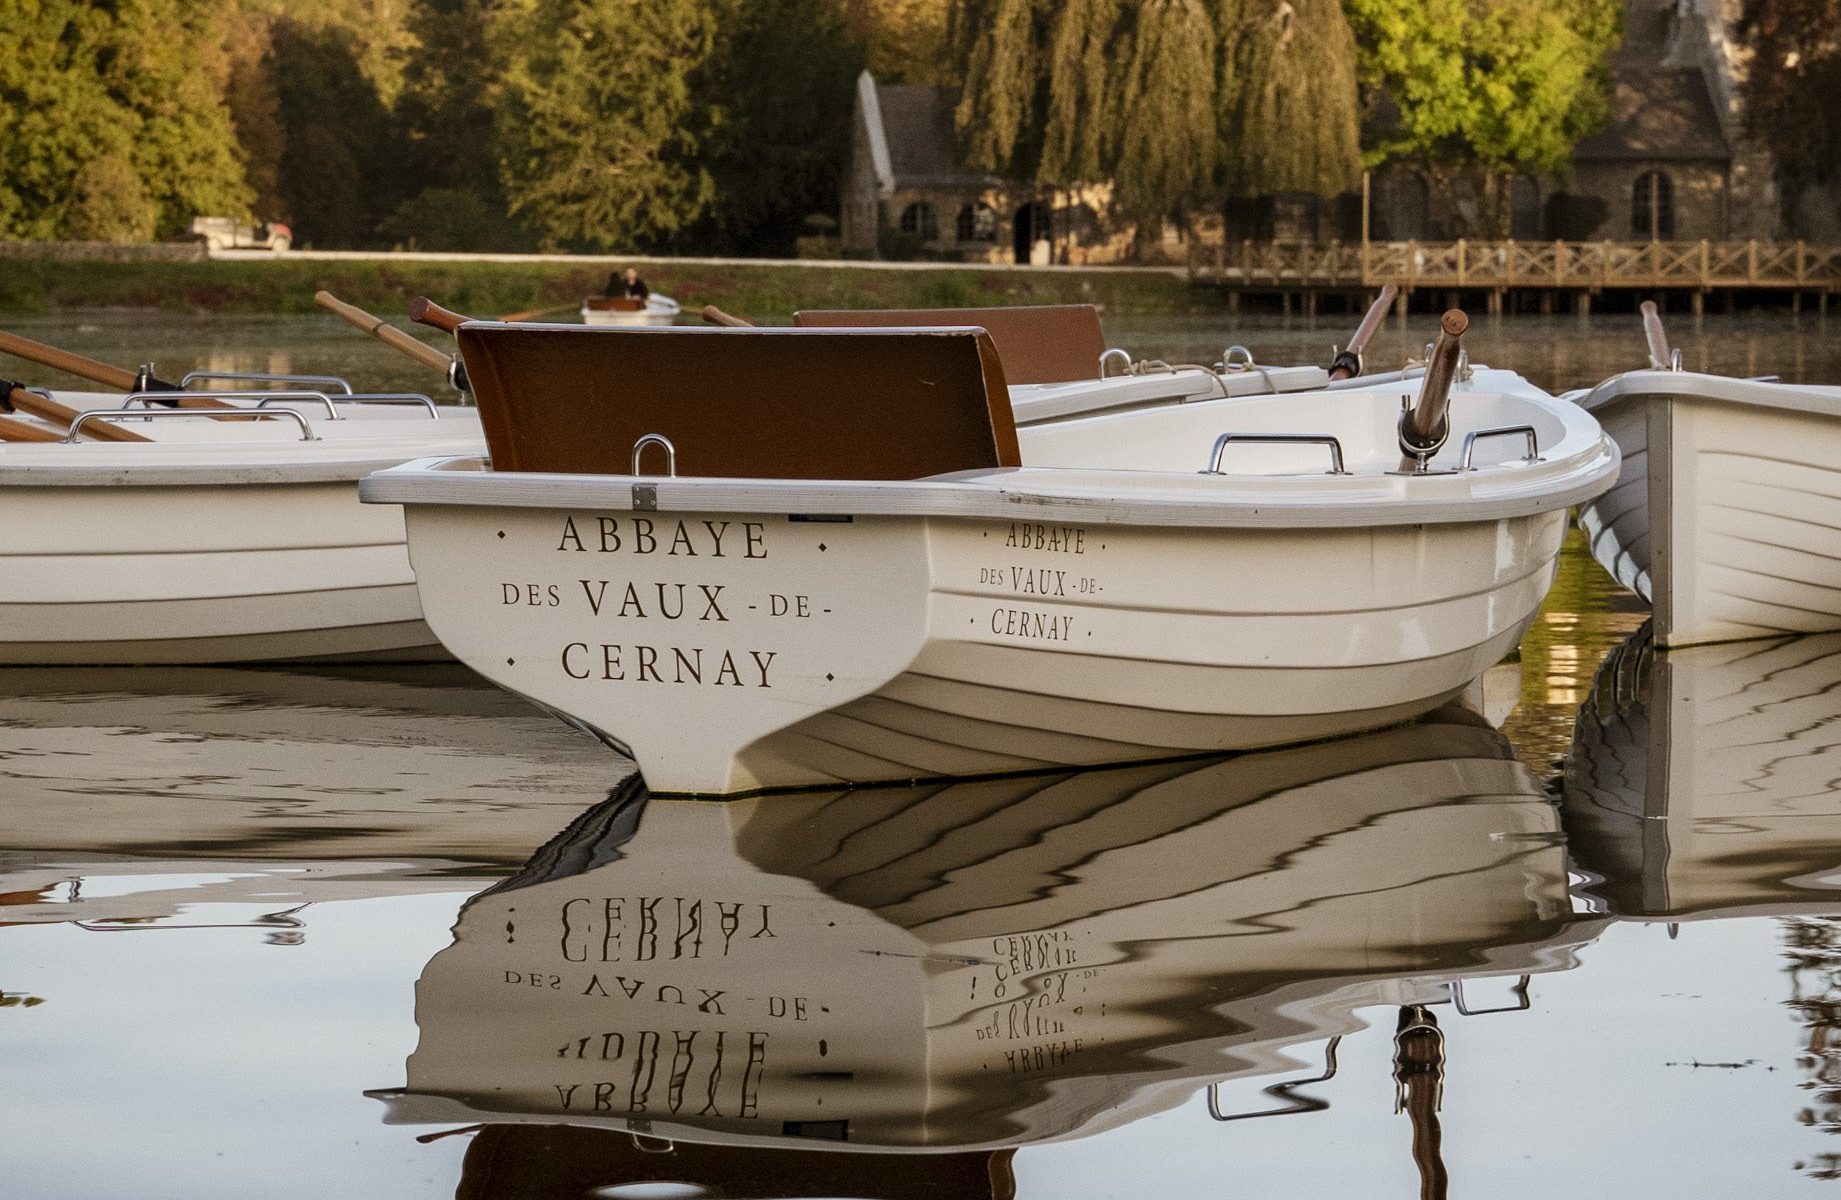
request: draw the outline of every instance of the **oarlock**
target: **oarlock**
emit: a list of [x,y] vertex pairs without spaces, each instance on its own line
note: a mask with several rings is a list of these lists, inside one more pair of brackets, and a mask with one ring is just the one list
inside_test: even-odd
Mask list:
[[1468,325],[1468,318],[1461,310],[1453,309],[1443,314],[1439,338],[1430,353],[1417,402],[1404,402],[1398,428],[1398,439],[1403,458],[1400,470],[1422,474],[1447,441],[1450,429],[1449,410],[1451,388],[1459,373],[1460,340]]

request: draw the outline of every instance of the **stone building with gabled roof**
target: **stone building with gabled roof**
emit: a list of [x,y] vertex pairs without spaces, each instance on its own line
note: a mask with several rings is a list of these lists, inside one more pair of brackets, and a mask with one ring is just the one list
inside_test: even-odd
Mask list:
[[1131,248],[1130,230],[1109,230],[1103,217],[1109,188],[1052,189],[969,170],[960,160],[953,127],[954,96],[950,89],[929,86],[882,84],[866,70],[857,80],[850,161],[847,168],[840,236],[845,253],[853,256],[928,257],[992,263],[1103,263],[1123,259]]

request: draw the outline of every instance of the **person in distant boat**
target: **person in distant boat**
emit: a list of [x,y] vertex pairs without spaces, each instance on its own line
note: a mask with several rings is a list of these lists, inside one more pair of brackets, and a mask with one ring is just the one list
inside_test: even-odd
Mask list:
[[611,273],[602,293],[605,298],[620,298],[644,301],[650,296],[650,288],[640,276],[635,268],[628,267],[623,273]]

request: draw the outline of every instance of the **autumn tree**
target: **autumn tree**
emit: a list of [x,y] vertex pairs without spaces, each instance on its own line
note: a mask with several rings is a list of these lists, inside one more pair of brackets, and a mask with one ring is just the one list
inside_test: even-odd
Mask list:
[[713,9],[701,0],[509,0],[495,9],[487,32],[498,83],[495,125],[500,177],[513,212],[527,220],[550,245],[611,249],[645,244],[668,236],[699,217],[711,201],[714,183],[697,154],[703,139],[722,113],[711,98],[694,95],[690,81],[709,56],[716,34]]
[[1215,30],[1200,0],[1141,0],[1130,19],[1113,87],[1116,97],[1117,145],[1112,164],[1116,203],[1146,231],[1170,217],[1186,225],[1189,212],[1211,200],[1218,153],[1216,49]]
[[1609,111],[1609,53],[1621,36],[1621,0],[1552,0],[1537,4],[1516,0],[1345,0],[1359,48],[1358,66],[1371,111],[1384,116],[1370,125],[1369,164],[1406,158],[1422,164],[1444,210],[1456,214],[1467,233],[1506,236],[1509,220],[1507,177],[1517,171],[1564,176],[1574,144],[1603,124]]
[[1338,0],[1220,0],[1217,21],[1222,33],[1219,75],[1221,189],[1231,199],[1283,192],[1304,192],[1329,197],[1357,186],[1361,162],[1355,38]]

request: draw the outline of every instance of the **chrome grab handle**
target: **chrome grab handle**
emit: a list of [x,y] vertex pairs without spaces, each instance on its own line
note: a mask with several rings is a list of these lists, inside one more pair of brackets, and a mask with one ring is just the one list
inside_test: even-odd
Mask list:
[[1209,465],[1199,473],[1206,475],[1222,475],[1221,464],[1227,446],[1232,443],[1270,444],[1302,444],[1327,446],[1330,452],[1331,469],[1328,473],[1334,475],[1348,475],[1339,439],[1331,435],[1297,434],[1244,434],[1224,433],[1215,440],[1210,454]]
[[181,418],[214,418],[237,417],[252,419],[291,418],[300,428],[303,441],[317,440],[304,416],[292,409],[151,409],[144,411],[124,409],[87,410],[78,414],[72,421],[64,441],[68,443],[75,442],[82,426],[93,421],[138,421]]
[[350,393],[347,397],[348,402],[364,404],[419,406],[425,409],[430,419],[440,419],[438,407],[432,399],[425,394],[413,393]]
[[1517,425],[1478,430],[1466,434],[1462,444],[1460,470],[1476,470],[1472,463],[1474,448],[1478,442],[1493,438],[1520,435],[1526,437],[1526,453],[1521,461],[1535,461],[1539,458],[1537,431],[1530,425]]
[[1222,371],[1241,371],[1250,369],[1256,366],[1252,352],[1243,345],[1235,344],[1229,346],[1223,354]]
[[632,453],[632,474],[636,476],[641,474],[641,462],[644,450],[649,446],[656,445],[663,447],[666,454],[666,475],[673,477],[677,476],[675,446],[668,438],[661,434],[652,433],[644,435],[635,442]]
[[275,382],[330,385],[337,388],[347,395],[354,393],[352,387],[345,379],[336,376],[249,372],[192,371],[183,376],[179,384],[180,390],[188,390],[194,381],[206,380],[250,382]]
[[1328,1110],[1329,1101],[1307,1096],[1295,1095],[1294,1089],[1309,1084],[1327,1082],[1335,1076],[1337,1069],[1336,1051],[1342,1036],[1337,1034],[1328,1040],[1325,1050],[1325,1068],[1321,1074],[1310,1078],[1282,1082],[1262,1089],[1265,1094],[1287,1101],[1287,1106],[1252,1112],[1224,1114],[1219,1107],[1219,1083],[1211,1083],[1207,1090],[1207,1107],[1210,1118],[1220,1122],[1227,1122]]
[[[255,409],[264,408],[267,404],[300,401],[316,401],[326,406],[328,420],[344,420],[335,403],[327,393],[316,391],[288,391],[264,389],[252,391],[145,391],[135,392],[126,397],[122,409],[131,409],[137,400],[145,407],[180,399],[202,397],[223,400],[256,400]],[[213,415],[226,415],[239,410],[234,407],[223,409],[194,408],[186,411],[196,414]],[[254,409],[245,408],[240,410],[247,412]]]
[[1468,1016],[1507,1012],[1524,1011],[1531,1007],[1529,991],[1532,976],[1522,973],[1510,993],[1518,998],[1517,1003],[1507,1006],[1478,1009],[1469,1008],[1465,1003],[1462,979],[1451,979],[1449,986],[1454,1006],[1460,1014]]
[[1123,368],[1118,374],[1131,374],[1132,360],[1129,352],[1120,348],[1111,348],[1104,351],[1099,357],[1099,377],[1103,379],[1113,377],[1113,373],[1109,369],[1109,364],[1116,362],[1121,363]]

